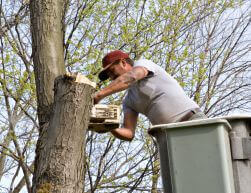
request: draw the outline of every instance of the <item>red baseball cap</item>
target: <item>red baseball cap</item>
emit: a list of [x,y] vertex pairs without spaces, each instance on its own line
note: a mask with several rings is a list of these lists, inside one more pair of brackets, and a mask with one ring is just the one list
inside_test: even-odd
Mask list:
[[129,55],[126,53],[120,50],[114,50],[116,51],[112,51],[107,54],[102,60],[102,64],[103,68],[101,72],[100,72],[98,76],[101,81],[103,81],[109,78],[108,74],[107,73],[108,68],[112,65],[113,65],[114,62],[120,59],[124,59],[129,58]]

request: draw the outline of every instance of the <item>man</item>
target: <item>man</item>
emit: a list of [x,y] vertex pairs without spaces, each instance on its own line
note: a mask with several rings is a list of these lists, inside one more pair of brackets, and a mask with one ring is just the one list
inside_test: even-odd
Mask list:
[[109,85],[95,94],[94,99],[94,103],[96,104],[105,97],[114,93],[127,89],[127,93],[123,101],[124,122],[122,128],[118,128],[111,131],[114,136],[120,139],[130,141],[134,138],[135,130],[137,122],[138,114],[141,113],[148,117],[153,125],[184,121],[201,118],[206,118],[205,114],[201,112],[198,105],[186,95],[181,87],[177,82],[177,81],[164,71],[161,67],[150,61],[145,59],[141,59],[135,62],[130,59],[129,55],[119,50],[115,50],[107,54],[102,60],[103,68],[99,75],[99,79],[103,81],[109,78],[113,81]]

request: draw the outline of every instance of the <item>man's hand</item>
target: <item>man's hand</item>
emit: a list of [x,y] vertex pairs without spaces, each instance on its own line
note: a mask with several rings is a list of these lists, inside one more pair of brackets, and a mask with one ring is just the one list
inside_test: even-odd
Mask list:
[[94,104],[98,104],[100,100],[102,100],[101,96],[99,92],[96,92],[94,96]]
[[110,131],[106,130],[97,130],[96,132],[100,134],[106,133]]

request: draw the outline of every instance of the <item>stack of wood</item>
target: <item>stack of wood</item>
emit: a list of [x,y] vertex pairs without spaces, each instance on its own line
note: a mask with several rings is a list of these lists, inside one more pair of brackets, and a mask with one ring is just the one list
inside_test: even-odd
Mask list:
[[92,112],[88,129],[93,131],[100,132],[98,133],[106,132],[119,127],[120,117],[121,109],[120,111],[120,106],[116,105],[111,105],[97,104],[92,108]]

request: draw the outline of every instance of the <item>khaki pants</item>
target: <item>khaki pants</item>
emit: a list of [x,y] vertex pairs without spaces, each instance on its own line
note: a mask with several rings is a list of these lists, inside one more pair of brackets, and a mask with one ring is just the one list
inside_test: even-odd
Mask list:
[[188,121],[202,119],[204,119],[208,118],[203,112],[200,112],[196,113],[189,118]]

